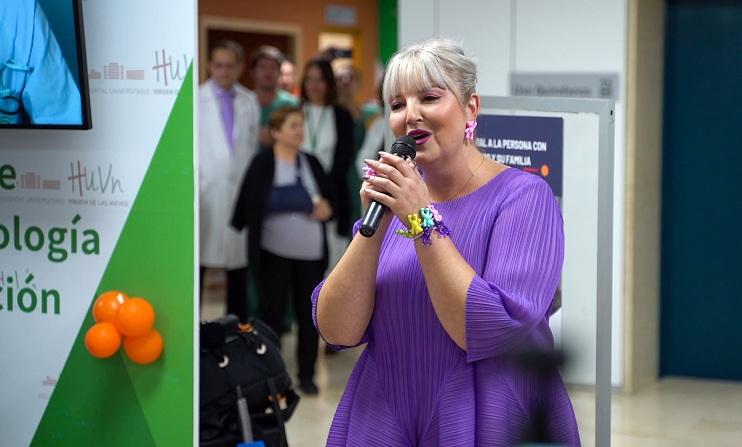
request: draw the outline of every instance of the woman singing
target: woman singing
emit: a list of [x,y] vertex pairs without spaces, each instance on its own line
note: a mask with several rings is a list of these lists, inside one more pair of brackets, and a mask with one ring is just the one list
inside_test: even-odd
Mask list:
[[389,207],[377,233],[368,239],[357,233],[341,260],[312,296],[315,323],[324,340],[337,347],[367,344],[350,378],[334,419],[327,443],[332,446],[511,446],[523,440],[537,413],[546,415],[548,439],[564,445],[580,445],[574,413],[564,385],[556,371],[546,375],[521,369],[511,360],[513,352],[525,346],[547,349],[554,345],[547,319],[562,268],[564,245],[562,215],[547,183],[535,176],[497,163],[483,156],[473,143],[480,98],[476,92],[476,66],[460,46],[442,38],[411,45],[394,56],[386,70],[383,94],[391,109],[389,122],[395,136],[408,135],[418,141],[415,163],[383,152],[379,161],[370,160],[360,195],[364,206],[373,200]]

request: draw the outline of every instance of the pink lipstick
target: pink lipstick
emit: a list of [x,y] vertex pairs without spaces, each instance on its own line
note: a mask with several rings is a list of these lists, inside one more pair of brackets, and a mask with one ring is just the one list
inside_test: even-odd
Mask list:
[[431,132],[420,129],[415,129],[409,132],[408,131],[408,136],[412,137],[416,141],[417,145],[422,145],[426,143],[430,138],[433,134]]

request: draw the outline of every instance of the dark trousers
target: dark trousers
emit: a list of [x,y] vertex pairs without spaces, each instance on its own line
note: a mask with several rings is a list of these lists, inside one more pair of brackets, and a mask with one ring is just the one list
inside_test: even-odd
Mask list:
[[298,327],[298,334],[297,353],[299,370],[298,374],[300,379],[313,379],[315,371],[315,362],[317,357],[319,336],[313,324],[312,316],[311,295],[314,289],[323,278],[324,272],[324,264],[321,260],[315,261],[307,261],[287,259],[262,250],[259,269],[255,274],[258,298],[260,318],[268,324],[277,334],[281,333],[289,297],[293,297],[293,306]]
[[[248,267],[230,270],[226,270],[227,288],[226,298],[227,300],[227,313],[237,315],[241,322],[246,322],[248,318]],[[203,299],[204,274],[207,268],[202,266],[200,269],[200,292],[201,302]]]

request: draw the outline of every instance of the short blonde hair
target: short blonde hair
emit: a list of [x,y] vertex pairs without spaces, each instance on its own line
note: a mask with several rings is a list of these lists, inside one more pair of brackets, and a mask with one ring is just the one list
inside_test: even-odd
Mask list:
[[424,91],[435,87],[447,89],[454,93],[461,104],[465,104],[475,91],[477,79],[477,69],[475,61],[466,52],[462,46],[446,38],[433,38],[422,42],[414,43],[397,52],[388,63],[383,85],[383,97],[385,101],[404,93]]

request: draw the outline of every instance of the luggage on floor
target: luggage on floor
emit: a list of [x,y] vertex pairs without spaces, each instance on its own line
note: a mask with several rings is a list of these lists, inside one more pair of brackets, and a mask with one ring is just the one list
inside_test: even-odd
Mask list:
[[278,347],[278,337],[265,323],[252,318],[245,324],[241,324],[236,316],[229,315],[220,319],[201,323],[200,332],[201,347],[200,356],[200,447],[234,447],[243,440],[243,429],[240,425],[238,406],[238,385],[250,416],[250,427],[255,440],[263,440],[267,447],[287,447],[284,423],[292,416],[300,397],[293,391],[291,380]]

